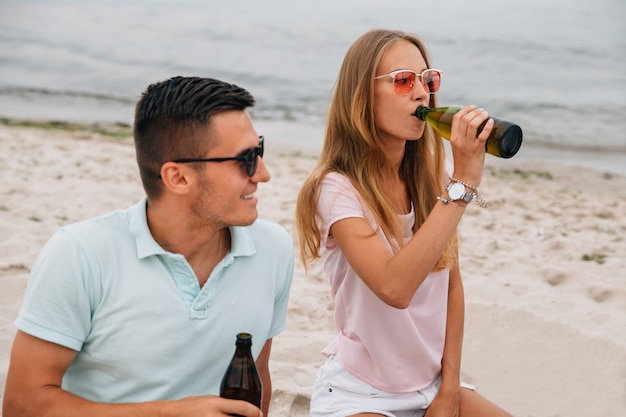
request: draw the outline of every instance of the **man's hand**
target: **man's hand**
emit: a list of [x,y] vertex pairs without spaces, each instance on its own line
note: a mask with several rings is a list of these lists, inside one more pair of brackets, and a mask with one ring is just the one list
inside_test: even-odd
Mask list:
[[245,401],[226,399],[216,396],[197,396],[195,397],[189,397],[175,401],[169,401],[164,408],[164,416],[197,417],[227,417],[233,415],[237,415],[245,417],[263,417],[261,410],[252,404]]

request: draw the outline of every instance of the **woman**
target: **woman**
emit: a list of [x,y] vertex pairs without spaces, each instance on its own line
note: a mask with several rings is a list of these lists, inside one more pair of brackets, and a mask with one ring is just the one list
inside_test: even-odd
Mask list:
[[319,371],[311,402],[311,416],[443,416],[504,416],[508,414],[470,389],[461,388],[460,367],[464,312],[464,297],[458,261],[456,232],[458,224],[482,179],[486,141],[493,126],[491,118],[478,136],[476,128],[489,117],[486,112],[473,106],[465,107],[453,117],[451,141],[454,163],[447,167],[442,139],[413,114],[419,105],[436,107],[435,93],[439,87],[442,72],[431,68],[426,48],[416,36],[399,31],[373,30],[361,36],[349,49],[340,70],[328,117],[324,143],[317,166],[300,191],[297,204],[297,223],[302,258],[305,264],[321,257],[330,282],[335,304],[335,321],[339,335],[322,351],[327,358]]

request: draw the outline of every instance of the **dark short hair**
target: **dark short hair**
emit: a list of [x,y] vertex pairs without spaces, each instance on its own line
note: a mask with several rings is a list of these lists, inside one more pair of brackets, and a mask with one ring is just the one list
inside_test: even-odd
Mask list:
[[221,112],[233,110],[242,110],[254,105],[255,100],[248,91],[236,85],[210,78],[176,76],[167,80],[149,85],[136,105],[134,127],[134,137],[137,161],[143,186],[148,198],[156,198],[161,194],[163,185],[159,177],[161,167],[165,162],[199,155],[207,149],[209,145],[206,140],[206,135],[212,116]]

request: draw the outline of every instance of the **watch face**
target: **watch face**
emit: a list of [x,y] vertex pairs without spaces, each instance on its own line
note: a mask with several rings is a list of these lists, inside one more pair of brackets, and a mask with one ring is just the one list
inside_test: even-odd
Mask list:
[[451,199],[452,200],[456,200],[461,199],[461,198],[465,193],[465,187],[463,184],[457,183],[451,183],[447,188],[447,190],[448,194]]

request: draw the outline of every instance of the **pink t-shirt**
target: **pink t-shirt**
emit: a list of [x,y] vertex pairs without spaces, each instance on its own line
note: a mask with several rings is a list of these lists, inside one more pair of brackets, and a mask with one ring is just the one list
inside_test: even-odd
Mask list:
[[[335,323],[339,333],[322,351],[326,356],[335,354],[346,369],[370,384],[386,391],[402,393],[420,390],[431,384],[440,373],[445,336],[449,271],[445,270],[430,273],[414,295],[407,309],[398,309],[387,305],[370,290],[350,266],[333,237],[329,235],[330,226],[341,219],[358,217],[366,219],[392,252],[391,246],[377,226],[372,214],[348,179],[337,173],[328,173],[322,182],[316,219],[322,234],[320,254],[331,285],[331,293],[335,303]],[[410,214],[399,216],[404,225],[405,242],[411,239],[415,215],[412,209]]]

